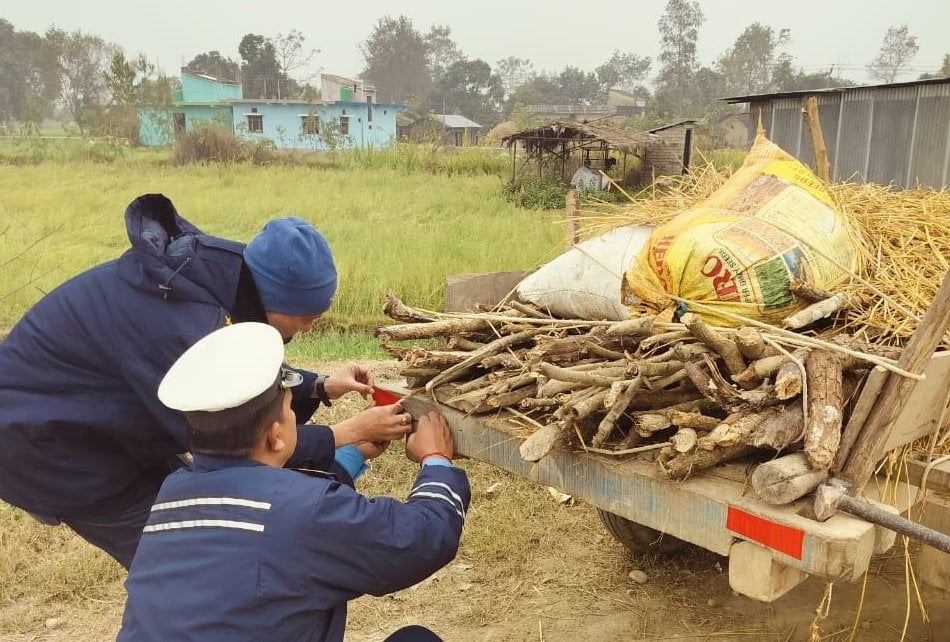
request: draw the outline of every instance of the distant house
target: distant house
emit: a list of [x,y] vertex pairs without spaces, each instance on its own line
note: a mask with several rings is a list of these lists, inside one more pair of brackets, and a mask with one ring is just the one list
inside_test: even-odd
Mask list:
[[621,116],[643,116],[646,112],[646,100],[643,98],[631,93],[617,89],[611,89],[608,91],[607,106],[612,115]]
[[617,89],[609,89],[606,104],[532,104],[526,105],[526,111],[535,117],[545,119],[593,120],[613,116],[643,116],[646,111],[646,101],[642,98],[628,92]]
[[441,124],[444,132],[443,141],[446,144],[454,144],[455,146],[472,145],[477,145],[482,130],[482,126],[475,122],[463,116],[456,114],[436,114],[432,117]]
[[835,181],[858,181],[912,187],[919,184],[937,189],[950,188],[950,77],[938,78],[880,85],[795,91],[731,97],[723,100],[734,104],[747,103],[750,120],[749,135],[751,139],[760,120],[771,140],[806,164],[814,164],[814,153],[808,129],[803,120],[801,111],[806,99],[813,96],[817,99],[819,119],[830,165],[831,179]]
[[270,140],[279,149],[324,150],[336,147],[343,148],[385,147],[396,138],[396,113],[406,108],[402,104],[375,103],[375,89],[359,81],[327,74],[321,76],[321,100],[312,102],[299,100],[245,99],[240,84],[183,68],[181,89],[173,93],[171,106],[167,108],[146,107],[139,110],[139,136],[141,144],[156,146],[172,144],[177,133],[192,130],[202,121],[224,128],[243,140]]
[[418,142],[440,143],[447,146],[464,146],[478,144],[483,129],[481,125],[463,116],[455,114],[446,115],[440,114],[431,114],[414,120],[407,120],[403,123],[400,116],[399,132],[400,137]]

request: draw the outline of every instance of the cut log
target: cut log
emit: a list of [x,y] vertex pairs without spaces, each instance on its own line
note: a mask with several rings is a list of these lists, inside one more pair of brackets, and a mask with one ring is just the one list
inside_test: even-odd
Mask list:
[[683,323],[695,337],[722,357],[724,363],[730,375],[736,375],[743,371],[746,366],[735,340],[722,334],[711,326],[705,323],[700,315],[692,313],[687,313],[680,318]]
[[792,352],[793,359],[788,360],[780,366],[776,373],[775,380],[775,389],[776,395],[779,400],[787,400],[797,396],[802,392],[804,372],[803,373],[801,365],[808,354],[809,348],[800,348]]
[[806,327],[839,311],[851,307],[854,303],[854,299],[845,293],[839,293],[821,301],[816,302],[797,312],[783,319],[782,326],[789,329],[798,329]]
[[621,321],[608,326],[606,332],[607,336],[614,336],[629,335],[637,337],[647,336],[654,334],[654,316],[645,316],[637,318]]
[[731,414],[723,420],[707,435],[700,439],[697,447],[707,450],[711,450],[743,444],[748,444],[751,440],[751,436],[761,419],[761,413],[754,412],[746,410]]
[[664,471],[671,479],[684,479],[692,474],[711,468],[723,462],[732,460],[753,452],[756,449],[744,444],[710,450],[697,449],[689,453],[676,455],[663,464]]
[[549,363],[542,362],[536,365],[536,370],[550,380],[554,380],[577,383],[587,386],[609,387],[618,380],[623,378],[626,368],[612,368],[599,371],[578,371],[559,367]]
[[670,440],[674,449],[678,453],[687,453],[695,449],[697,445],[698,437],[696,431],[690,428],[680,428],[673,436]]
[[429,313],[418,310],[405,305],[403,302],[391,293],[386,293],[384,300],[383,311],[385,315],[397,321],[405,323],[422,323],[435,321],[437,317]]
[[616,422],[630,404],[634,395],[641,386],[642,380],[638,377],[634,379],[620,384],[620,390],[611,404],[609,410],[600,423],[596,433],[592,440],[592,446],[599,448],[606,442],[614,428]]
[[751,478],[753,489],[762,500],[772,505],[782,505],[790,503],[806,495],[814,490],[828,477],[828,469],[814,469],[809,464],[807,455],[802,452],[796,452],[759,464],[753,472]]
[[689,427],[697,430],[710,431],[722,422],[722,419],[710,416],[704,415],[698,412],[685,412],[677,410],[669,410],[668,415],[671,424],[682,428]]
[[756,384],[768,378],[775,373],[788,361],[788,357],[781,355],[775,356],[768,356],[751,362],[746,369],[738,374],[731,377],[734,382],[741,384]]
[[802,440],[804,429],[804,421],[802,403],[800,399],[788,405],[774,406],[764,410],[760,415],[761,421],[752,434],[749,444],[758,447],[766,447],[781,451]]
[[778,352],[772,347],[767,345],[763,339],[758,329],[748,326],[742,326],[735,332],[734,339],[736,344],[740,352],[746,361],[749,362],[778,354]]
[[843,396],[842,373],[839,354],[825,350],[813,350],[808,356],[805,363],[808,387],[808,410],[804,436],[805,452],[812,468],[823,469],[831,468],[840,442],[843,418]]
[[536,385],[529,385],[511,391],[491,396],[486,399],[486,405],[491,409],[498,410],[496,409],[512,406],[518,406],[520,402],[528,398],[533,397],[536,393]]
[[519,447],[519,452],[523,460],[534,462],[538,461],[552,451],[556,446],[566,443],[571,429],[565,423],[559,422],[544,426],[525,439]]
[[397,324],[377,327],[373,334],[381,341],[387,342],[442,337],[481,331],[489,327],[488,321],[483,318],[453,318],[424,323]]
[[449,368],[426,384],[426,390],[431,391],[437,385],[457,380],[461,378],[485,358],[498,353],[509,347],[530,339],[540,330],[532,329],[517,334],[504,336],[476,351],[466,360]]

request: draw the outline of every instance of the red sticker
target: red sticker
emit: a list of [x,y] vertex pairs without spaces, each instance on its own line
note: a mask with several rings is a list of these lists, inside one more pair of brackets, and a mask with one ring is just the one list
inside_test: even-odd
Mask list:
[[400,401],[400,397],[378,388],[374,388],[372,395],[375,405],[380,406],[390,405]]

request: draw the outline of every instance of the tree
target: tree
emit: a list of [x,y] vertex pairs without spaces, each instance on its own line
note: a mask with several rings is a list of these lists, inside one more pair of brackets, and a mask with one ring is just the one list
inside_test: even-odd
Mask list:
[[[244,96],[250,98],[282,98],[286,90],[286,77],[281,70],[273,43],[262,35],[248,33],[244,36],[239,45],[238,50],[243,62],[241,66],[242,83]],[[284,82],[283,93],[280,85]]]
[[578,105],[587,105],[591,106],[605,104],[606,90],[601,84],[594,73],[584,71],[576,67],[566,66],[556,78],[557,94],[554,103]]
[[833,66],[826,71],[806,73],[801,69],[794,68],[792,57],[780,57],[773,70],[772,85],[776,91],[796,91],[826,88],[855,86],[854,81],[835,75]]
[[914,57],[919,49],[915,36],[910,34],[906,23],[898,27],[889,27],[886,33],[879,52],[875,58],[867,67],[869,75],[872,79],[880,80],[884,83],[892,83]]
[[652,59],[648,57],[642,57],[632,53],[622,53],[616,49],[608,61],[595,69],[597,77],[604,91],[614,88],[629,92],[635,92],[643,83],[652,63]]
[[925,73],[920,75],[918,79],[922,80],[936,78],[950,77],[950,54],[945,54],[943,59],[941,68],[935,73]]
[[60,89],[58,60],[54,49],[46,39],[33,32],[18,32],[11,23],[0,18],[0,123],[11,120],[38,123],[43,117],[52,113],[54,102],[59,96]]
[[790,33],[788,29],[781,29],[777,33],[769,26],[754,22],[745,28],[732,46],[717,61],[717,68],[724,78],[725,91],[732,94],[762,93],[771,89],[773,69],[777,60],[776,52],[780,47],[788,42]]
[[214,50],[208,52],[199,54],[192,59],[185,67],[189,69],[202,72],[220,79],[229,80],[237,82],[240,78],[240,67],[239,63],[227,57],[222,56],[220,52]]
[[[96,133],[114,136],[130,140],[137,140],[139,124],[138,108],[156,108],[169,102],[170,92],[168,85],[155,78],[156,68],[142,53],[135,60],[127,60],[122,50],[115,50],[112,56],[109,68],[104,74],[106,86],[111,94],[111,105],[92,123]],[[162,87],[164,96],[155,96],[155,85]]]
[[515,90],[520,86],[529,81],[533,73],[533,66],[530,60],[509,56],[496,62],[496,72],[501,82],[505,98],[510,100]]
[[492,73],[490,65],[482,60],[462,60],[454,63],[448,67],[436,87],[437,93],[432,99],[441,99],[445,113],[458,113],[476,121],[481,125],[488,126],[498,122],[503,91],[500,78]]
[[61,74],[62,99],[68,112],[73,118],[82,133],[86,125],[96,118],[108,99],[108,88],[105,81],[112,54],[119,49],[114,45],[109,45],[99,37],[84,34],[80,31],[67,32],[52,28],[47,33],[46,37],[56,48]]
[[[305,37],[300,31],[292,29],[287,35],[279,34],[271,40],[276,54],[277,60],[284,75],[289,78],[294,73],[307,67],[312,63],[313,59],[320,51],[314,48],[304,50]],[[316,74],[299,75],[298,80],[306,82],[312,79]]]
[[427,48],[424,38],[414,27],[411,20],[404,16],[393,18],[387,16],[379,20],[366,40],[360,47],[366,66],[361,77],[375,85],[379,99],[391,102],[404,102],[412,96],[419,97],[426,95],[429,85],[429,74],[427,62]]
[[438,83],[446,72],[453,64],[463,61],[465,57],[451,37],[451,29],[445,25],[434,25],[424,37],[426,52],[426,58],[432,83]]
[[697,100],[691,86],[698,66],[696,53],[697,49],[698,30],[704,21],[704,16],[698,2],[694,0],[668,0],[665,11],[658,22],[658,26],[661,37],[661,50],[658,58],[661,66],[656,83],[656,108],[667,114],[683,116],[696,107]]

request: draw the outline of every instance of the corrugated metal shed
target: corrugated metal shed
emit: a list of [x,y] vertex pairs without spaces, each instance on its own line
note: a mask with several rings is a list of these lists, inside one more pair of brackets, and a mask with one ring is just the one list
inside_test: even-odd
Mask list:
[[805,99],[814,95],[818,101],[819,117],[831,167],[831,178],[835,181],[871,182],[909,187],[919,185],[940,189],[950,187],[950,77],[919,81],[860,87],[838,88],[733,97],[724,99],[730,103],[749,103],[750,134],[754,136],[755,126],[759,117],[771,140],[807,164],[814,163],[812,144],[801,114]]

